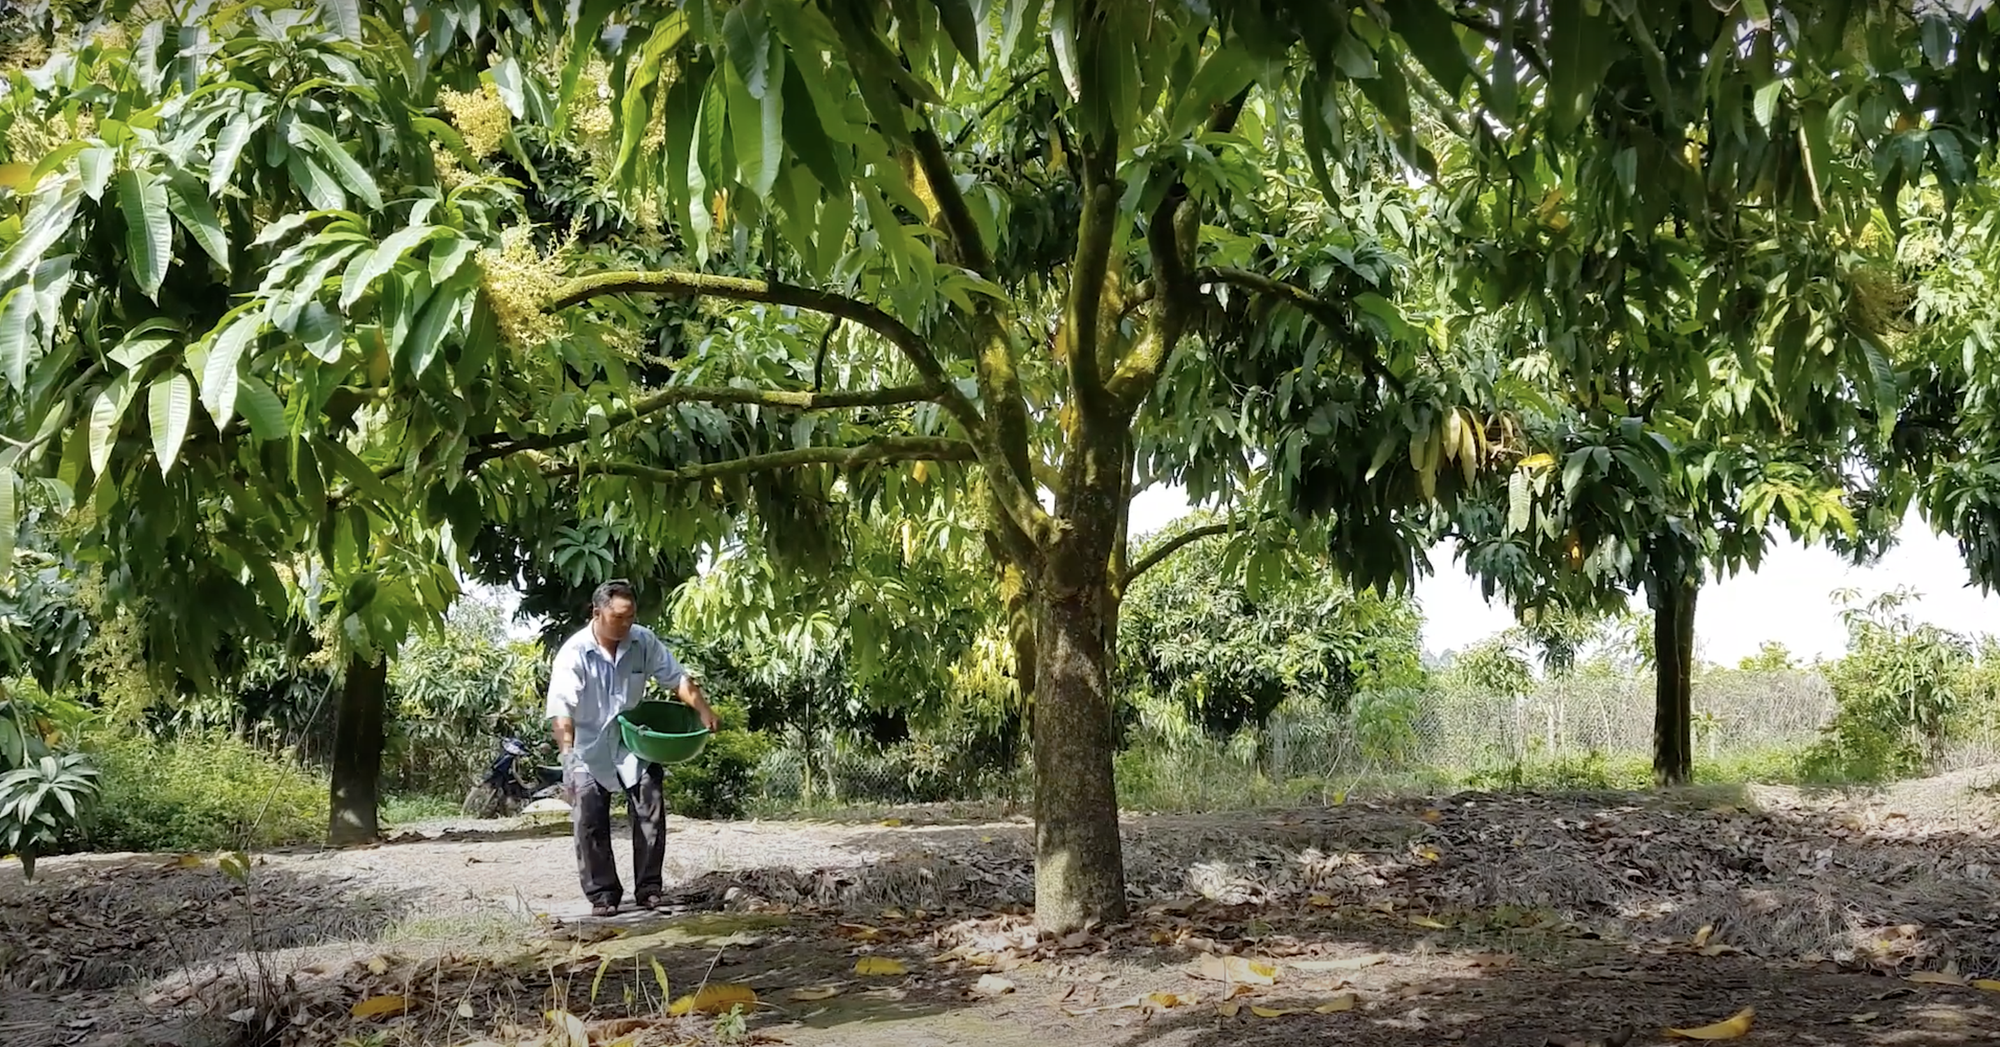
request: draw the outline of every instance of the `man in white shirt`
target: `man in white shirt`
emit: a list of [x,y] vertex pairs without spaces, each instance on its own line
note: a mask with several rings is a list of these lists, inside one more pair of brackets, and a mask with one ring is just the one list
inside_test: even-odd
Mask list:
[[634,623],[637,599],[630,583],[620,579],[606,582],[593,593],[591,622],[564,642],[554,658],[546,707],[562,757],[565,789],[571,794],[573,830],[581,885],[595,916],[615,915],[624,896],[610,841],[612,788],[624,794],[633,834],[634,897],[643,908],[656,908],[662,900],[665,822],[662,766],[644,762],[623,747],[615,718],[642,701],[648,679],[656,681],[694,709],[711,732],[720,726],[701,689],[654,632]]

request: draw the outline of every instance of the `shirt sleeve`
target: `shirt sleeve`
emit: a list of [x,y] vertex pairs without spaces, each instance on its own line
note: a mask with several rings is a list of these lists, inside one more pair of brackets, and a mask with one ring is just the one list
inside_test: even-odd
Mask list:
[[655,636],[656,649],[653,664],[653,679],[670,692],[678,689],[686,674],[684,668],[664,642]]
[[583,687],[582,663],[580,659],[568,649],[559,650],[552,664],[545,714],[546,718],[573,718],[582,695]]

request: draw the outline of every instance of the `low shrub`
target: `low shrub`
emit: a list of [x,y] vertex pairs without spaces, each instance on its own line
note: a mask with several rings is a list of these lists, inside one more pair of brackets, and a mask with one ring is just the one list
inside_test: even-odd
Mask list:
[[692,761],[668,767],[663,788],[669,808],[675,815],[704,819],[740,817],[755,796],[756,770],[773,744],[768,735],[747,729],[747,710],[732,701],[711,701],[723,728],[712,736],[701,754]]
[[86,837],[93,850],[194,851],[282,846],[317,839],[326,832],[328,791],[324,778],[304,769],[286,755],[270,752],[221,731],[164,741],[145,735],[100,735],[87,740],[86,746],[101,770],[101,797]]

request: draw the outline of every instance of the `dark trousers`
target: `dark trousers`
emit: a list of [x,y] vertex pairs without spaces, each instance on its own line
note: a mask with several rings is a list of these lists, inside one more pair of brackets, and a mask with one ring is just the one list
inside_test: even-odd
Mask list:
[[[573,773],[572,823],[582,892],[593,905],[618,906],[624,897],[611,845],[612,790],[596,782],[588,770],[580,765]],[[632,831],[635,897],[642,901],[663,891],[666,809],[663,796],[663,768],[658,764],[643,764],[637,786],[623,790]]]

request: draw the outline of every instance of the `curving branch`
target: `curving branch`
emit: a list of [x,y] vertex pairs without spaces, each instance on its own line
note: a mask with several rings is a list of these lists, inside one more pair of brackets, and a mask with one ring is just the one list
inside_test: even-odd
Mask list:
[[[900,405],[934,401],[937,397],[929,387],[910,385],[871,390],[819,392],[715,386],[676,386],[654,392],[621,410],[608,415],[602,432],[622,426],[685,403],[756,405],[809,411]],[[469,469],[520,452],[553,450],[590,440],[593,431],[585,426],[557,432],[514,438],[496,433],[482,439],[465,458],[464,465]],[[409,470],[408,461],[377,469],[375,478],[385,481]],[[330,495],[334,505],[342,504],[355,493],[356,484],[348,483]]]
[[969,434],[977,435],[984,425],[977,407],[951,383],[949,376],[925,340],[904,323],[874,305],[838,294],[788,284],[686,271],[666,270],[658,271],[613,271],[575,278],[562,285],[543,305],[544,312],[554,312],[599,296],[642,293],[687,297],[707,297],[791,306],[855,322],[882,335],[909,359],[940,402]]
[[1180,550],[1196,542],[1207,538],[1229,534],[1259,521],[1271,519],[1272,515],[1267,514],[1248,521],[1232,520],[1194,527],[1167,540],[1134,563],[1125,571],[1119,580],[1121,586],[1126,586]]
[[668,485],[815,465],[852,466],[883,461],[977,461],[974,445],[959,439],[931,437],[885,437],[852,446],[818,446],[786,450],[709,463],[697,463],[672,469],[629,463],[548,464],[542,468],[543,475],[555,477],[595,474],[625,476]]
[[1192,274],[1196,284],[1226,284],[1278,298],[1299,308],[1328,328],[1340,351],[1371,377],[1382,381],[1400,394],[1405,391],[1404,383],[1361,344],[1354,326],[1340,308],[1306,289],[1264,274],[1232,268],[1204,268]]

